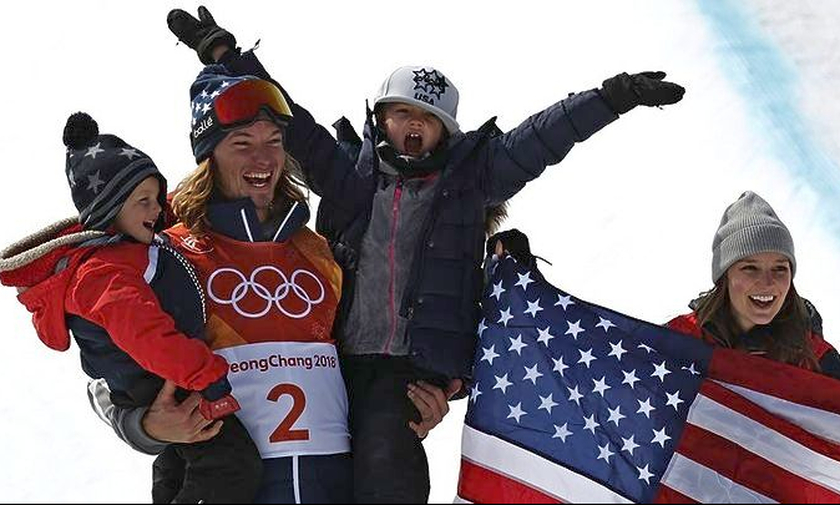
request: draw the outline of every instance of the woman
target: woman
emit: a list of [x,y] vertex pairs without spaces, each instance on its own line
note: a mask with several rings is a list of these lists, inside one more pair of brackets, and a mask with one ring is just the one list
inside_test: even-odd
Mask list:
[[738,349],[840,378],[840,357],[835,349],[823,339],[821,319],[813,305],[798,294],[793,283],[796,267],[793,242],[790,233],[767,202],[751,191],[747,191],[726,209],[713,241],[712,288],[690,304],[693,312],[675,318],[668,323],[667,327],[701,338],[715,345]]
[[[207,296],[207,342],[230,363],[229,379],[242,408],[239,416],[254,440],[264,460],[264,476],[257,502],[340,502],[352,500],[352,470],[347,419],[347,400],[331,332],[341,288],[341,274],[324,240],[304,226],[309,216],[304,193],[291,175],[298,167],[284,149],[284,129],[292,115],[281,93],[272,83],[251,77],[231,77],[220,66],[208,66],[190,88],[194,118],[191,139],[198,168],[179,185],[171,205],[180,223],[166,232],[175,247],[193,263]],[[177,404],[167,386],[148,410],[129,411],[108,405],[97,384],[92,388],[92,397],[123,439],[143,452],[159,453],[167,442],[191,442],[210,439],[219,429],[196,416],[194,397]],[[425,421],[416,427],[424,433],[442,419],[447,404],[438,392],[419,386],[412,396]],[[166,488],[179,478],[179,464],[168,449],[156,461],[156,489]]]

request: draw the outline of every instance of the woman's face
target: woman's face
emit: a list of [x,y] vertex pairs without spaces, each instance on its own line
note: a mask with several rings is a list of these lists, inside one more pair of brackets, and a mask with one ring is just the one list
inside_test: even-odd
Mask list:
[[779,312],[786,298],[791,285],[792,277],[789,260],[781,254],[769,252],[752,255],[733,264],[727,271],[727,279],[730,304],[737,323],[742,331],[748,331],[756,325],[769,324]]
[[217,170],[216,187],[226,199],[236,199],[248,197],[253,201],[260,219],[265,220],[268,216],[270,206],[273,200],[275,189],[285,164],[286,155],[283,143],[283,131],[274,123],[267,120],[259,120],[251,125],[237,129],[228,134],[215,148],[213,156]]

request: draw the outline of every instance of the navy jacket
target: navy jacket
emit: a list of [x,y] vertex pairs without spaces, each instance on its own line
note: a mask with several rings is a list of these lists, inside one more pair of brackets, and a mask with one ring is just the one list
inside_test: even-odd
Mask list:
[[[417,243],[408,283],[400,304],[400,315],[409,319],[407,330],[412,362],[420,368],[448,377],[466,377],[470,374],[476,337],[482,281],[485,209],[508,199],[541,174],[545,168],[562,160],[576,142],[581,142],[618,117],[595,89],[567,98],[532,116],[508,133],[492,137],[493,124],[466,134],[459,133],[448,140],[448,156],[431,210],[422,226],[422,239]],[[294,118],[286,133],[286,148],[301,164],[309,187],[321,197],[317,230],[328,239],[344,272],[344,287],[338,325],[349,311],[360,244],[368,226],[373,195],[382,176],[378,169],[379,160],[375,147],[383,138],[368,110],[360,152],[356,159],[322,126],[318,124],[307,110],[292,101],[288,95]],[[231,51],[221,62],[235,75],[255,75],[264,79],[272,79],[251,51],[239,55]]]

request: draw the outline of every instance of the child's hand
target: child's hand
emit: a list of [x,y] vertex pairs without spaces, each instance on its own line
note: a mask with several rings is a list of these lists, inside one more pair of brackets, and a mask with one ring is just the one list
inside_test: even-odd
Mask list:
[[676,103],[681,100],[685,92],[684,88],[677,84],[663,80],[667,73],[660,71],[655,72],[646,72],[630,75],[623,73],[608,79],[604,81],[600,93],[615,113],[620,114],[625,113],[638,105],[657,106]]
[[174,382],[167,380],[142,420],[143,428],[149,436],[162,442],[191,443],[205,441],[210,439],[217,435],[222,426],[223,420],[213,421],[205,419],[199,410],[201,394],[193,392],[183,402],[178,403],[175,397],[176,386]]

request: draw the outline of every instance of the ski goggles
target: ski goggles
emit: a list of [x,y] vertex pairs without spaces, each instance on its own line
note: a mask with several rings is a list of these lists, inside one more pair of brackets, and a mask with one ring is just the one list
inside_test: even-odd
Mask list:
[[227,89],[213,101],[213,111],[220,126],[225,129],[250,124],[262,110],[268,112],[276,122],[286,125],[293,118],[289,105],[278,87],[269,81],[258,79],[250,79],[239,82]]

